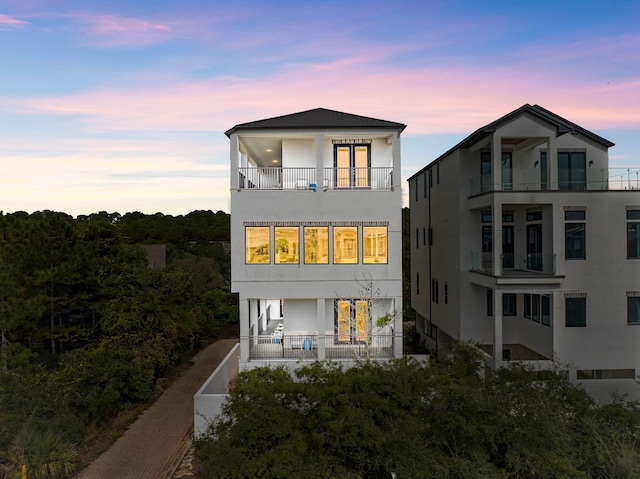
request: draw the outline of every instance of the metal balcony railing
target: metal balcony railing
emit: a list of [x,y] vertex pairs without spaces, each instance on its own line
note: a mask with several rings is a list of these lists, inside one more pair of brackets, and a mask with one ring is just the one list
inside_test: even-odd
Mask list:
[[287,335],[272,334],[249,337],[249,359],[318,359],[318,343],[323,344],[325,349],[325,359],[350,359],[356,357],[393,357],[393,335],[389,334],[383,335],[372,335],[368,341],[345,340],[337,335],[295,334]]
[[323,178],[320,184],[316,181],[316,169],[307,167],[303,168],[257,167],[241,167],[238,171],[238,189],[315,190],[321,188],[325,190],[391,190],[393,185],[392,167],[350,168],[324,168]]
[[551,182],[541,179],[539,170],[511,170],[507,178],[502,178],[501,184],[494,186],[491,182],[491,174],[485,174],[470,178],[470,197],[493,191],[540,191],[551,190],[558,191],[631,190],[636,191],[640,190],[640,168],[587,168],[585,169],[559,169],[558,174],[558,181]]
[[[554,275],[556,271],[556,254],[523,254],[502,254],[500,258],[500,274],[504,276],[533,275]],[[476,252],[471,252],[471,270],[488,274],[493,274],[493,253]]]

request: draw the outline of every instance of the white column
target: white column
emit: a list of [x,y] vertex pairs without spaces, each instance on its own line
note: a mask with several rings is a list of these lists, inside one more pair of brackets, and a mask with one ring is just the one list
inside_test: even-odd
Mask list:
[[239,188],[239,176],[238,172],[239,158],[239,141],[236,132],[230,136],[230,186],[231,190]]
[[325,298],[317,298],[317,318],[316,329],[318,334],[317,339],[318,340],[317,349],[318,359],[321,360],[325,359],[326,355],[325,323],[326,309],[326,302]]
[[393,190],[401,188],[401,150],[400,133],[395,132],[392,136],[392,143],[393,167],[392,180],[393,178],[392,186]]
[[501,202],[499,201],[500,195],[493,195],[492,214],[492,226],[493,230],[492,247],[492,274],[499,277],[502,273],[502,244],[503,240],[502,235],[502,211],[503,207]]
[[493,305],[494,327],[494,366],[496,369],[500,367],[502,363],[503,335],[503,319],[502,296],[502,292],[494,289],[493,292]]
[[501,176],[502,168],[501,162],[502,158],[502,154],[501,137],[497,133],[493,133],[492,138],[491,152],[492,156],[491,173],[491,179],[493,187],[493,191],[502,191],[502,180]]
[[557,142],[557,138],[554,136],[548,138],[547,147],[547,166],[549,178],[549,182],[548,189],[553,190],[559,190],[558,179],[558,165]]
[[403,307],[402,296],[393,298],[394,305],[393,306],[393,310],[395,313],[394,325],[393,330],[393,357],[397,358],[402,357],[403,353],[403,330],[402,315]]
[[247,362],[249,359],[250,342],[254,339],[249,337],[250,322],[250,315],[249,300],[241,296],[239,299],[239,310],[240,332],[240,362]]
[[316,192],[320,191],[324,191],[323,187],[324,187],[324,134],[315,134],[316,152]]

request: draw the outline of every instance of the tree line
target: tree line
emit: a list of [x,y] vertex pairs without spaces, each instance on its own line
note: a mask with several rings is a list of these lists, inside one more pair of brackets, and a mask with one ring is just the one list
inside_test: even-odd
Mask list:
[[[230,292],[229,215],[223,212],[198,211],[182,216],[105,213],[74,217],[59,212],[41,211],[30,214],[21,212],[9,214],[0,213],[0,405],[0,477],[12,477],[23,462],[28,464],[36,477],[65,477],[72,472],[95,439],[120,415],[152,400],[160,393],[163,380],[177,364],[189,357],[203,341],[214,336],[224,327],[237,322],[237,300]],[[167,248],[167,267],[160,269],[150,269],[145,251],[140,244],[164,243]]]

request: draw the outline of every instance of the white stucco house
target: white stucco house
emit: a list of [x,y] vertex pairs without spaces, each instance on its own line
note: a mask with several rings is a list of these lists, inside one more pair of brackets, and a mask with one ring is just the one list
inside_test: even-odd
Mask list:
[[[292,365],[318,359],[351,360],[354,356],[393,357],[402,355],[401,167],[400,136],[406,125],[398,123],[320,108],[237,125],[226,132],[230,140],[232,275],[232,291],[239,294],[240,330],[240,369],[283,362]],[[389,320],[385,326],[375,326],[380,316]]]
[[453,338],[476,341],[497,368],[506,361],[523,361],[540,368],[559,366],[571,380],[580,384],[598,399],[607,400],[613,392],[640,400],[640,391],[636,378],[640,371],[640,194],[637,171],[609,169],[608,150],[613,143],[541,107],[526,105],[479,129],[409,178],[411,237],[411,304],[417,315],[417,329],[438,348]]

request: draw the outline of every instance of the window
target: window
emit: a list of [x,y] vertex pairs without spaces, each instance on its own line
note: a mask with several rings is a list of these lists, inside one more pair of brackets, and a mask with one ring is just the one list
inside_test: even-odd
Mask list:
[[627,222],[627,258],[632,259],[640,259],[640,210],[627,210],[627,220],[638,220],[636,221]]
[[425,199],[428,195],[428,187],[427,174],[426,171],[423,175],[423,192]]
[[432,289],[432,302],[437,303],[439,302],[438,280],[434,279],[432,279],[432,285],[431,283]]
[[270,227],[245,227],[245,260],[247,264],[259,264],[270,263]]
[[444,284],[444,303],[447,304],[448,304],[448,284],[446,281]]
[[367,327],[369,320],[369,303],[365,300],[337,300],[335,311],[335,332],[338,343],[361,343],[367,340]]
[[417,227],[415,230],[415,237],[416,249],[420,248],[419,247],[419,230]]
[[426,232],[426,228],[423,227],[423,245],[427,246],[426,245],[427,243],[426,240],[427,235]]
[[505,293],[502,295],[503,309],[503,316],[515,316],[517,313],[516,301],[517,297],[516,293]]
[[586,152],[558,152],[558,174],[559,190],[586,190]]
[[572,221],[569,223],[565,223],[565,259],[586,259],[585,226],[584,219],[585,221],[585,210],[580,211],[565,211],[565,221]]
[[[370,186],[370,145],[366,144],[351,144],[347,145],[335,145],[334,156],[335,178],[335,183],[338,188],[362,188]],[[416,181],[416,190],[417,188],[417,179]]]
[[566,327],[586,327],[586,297],[565,297],[565,323]]
[[433,187],[433,171],[431,170],[429,170],[429,187]]
[[419,198],[419,180],[420,179],[416,178],[415,183],[415,201],[417,202]]
[[420,277],[419,273],[416,273],[416,295],[419,295],[420,293]]
[[[523,316],[528,319],[546,326],[551,326],[551,295],[542,294],[524,294],[524,311]],[[514,300],[514,312],[515,310],[515,298]]]
[[358,262],[358,242],[357,227],[333,227],[333,245],[334,249],[333,256],[333,260],[334,264],[352,264]]
[[486,295],[487,316],[492,316],[494,315],[493,306],[493,290],[487,288]]
[[304,258],[305,264],[328,264],[328,257],[329,253],[328,248],[328,227],[304,227]]
[[492,226],[482,226],[482,253],[492,253]]
[[637,296],[631,296],[628,292],[627,301],[627,324],[640,324],[640,294]]
[[440,164],[437,164],[436,167],[436,184],[439,184],[440,182]]
[[380,226],[378,227],[363,227],[363,263],[367,264],[374,263],[387,263],[387,227]]
[[299,264],[299,227],[275,227],[275,264]]

